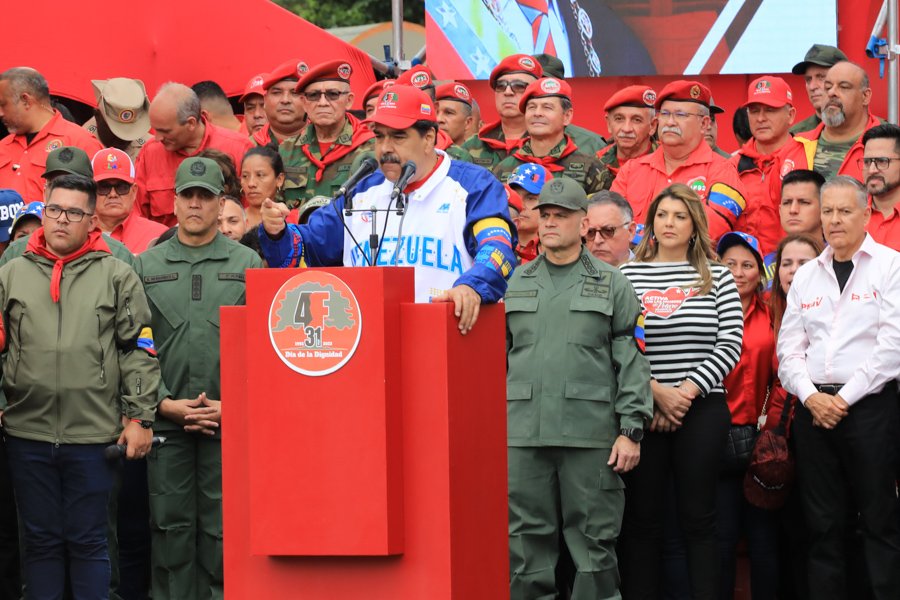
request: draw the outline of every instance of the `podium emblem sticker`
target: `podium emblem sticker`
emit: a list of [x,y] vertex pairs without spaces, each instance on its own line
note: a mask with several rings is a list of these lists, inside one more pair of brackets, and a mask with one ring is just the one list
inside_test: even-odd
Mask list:
[[268,324],[271,343],[279,358],[292,370],[310,376],[325,376],[343,367],[353,355],[359,343],[362,327],[362,318],[357,300],[349,286],[337,277],[329,273],[317,271],[306,271],[292,277],[283,284],[276,294],[270,307]]

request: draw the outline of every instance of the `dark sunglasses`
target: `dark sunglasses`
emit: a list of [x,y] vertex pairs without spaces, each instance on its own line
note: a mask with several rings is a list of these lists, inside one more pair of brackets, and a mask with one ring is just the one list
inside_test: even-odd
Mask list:
[[115,189],[115,190],[118,195],[125,195],[129,193],[132,187],[132,184],[121,181],[114,184],[107,182],[97,182],[97,193],[100,195],[106,196],[110,194],[111,190]]

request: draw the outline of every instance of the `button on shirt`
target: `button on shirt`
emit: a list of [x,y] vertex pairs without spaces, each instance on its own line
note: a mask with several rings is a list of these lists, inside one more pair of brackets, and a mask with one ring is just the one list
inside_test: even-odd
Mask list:
[[889,382],[900,377],[900,253],[878,243],[868,234],[862,245],[852,258],[854,267],[842,293],[832,265],[833,249],[829,247],[815,260],[804,265],[797,271],[787,298],[787,305],[777,343],[777,354],[780,362],[779,375],[785,389],[805,402],[816,391],[815,384],[844,384],[839,394],[850,406],[867,395],[878,392]]

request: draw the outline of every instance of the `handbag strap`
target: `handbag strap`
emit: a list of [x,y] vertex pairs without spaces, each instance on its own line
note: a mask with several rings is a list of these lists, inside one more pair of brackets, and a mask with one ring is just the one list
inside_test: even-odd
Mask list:
[[781,431],[785,437],[788,437],[788,423],[790,419],[790,415],[794,408],[794,400],[795,396],[791,394],[787,394],[779,422],[775,429]]

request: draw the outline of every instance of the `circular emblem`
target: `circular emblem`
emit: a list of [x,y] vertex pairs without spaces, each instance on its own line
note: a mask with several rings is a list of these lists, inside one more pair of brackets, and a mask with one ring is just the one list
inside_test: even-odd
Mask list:
[[308,72],[309,68],[307,64],[302,61],[297,64],[296,69],[297,73],[301,76]]
[[277,356],[292,370],[308,376],[323,376],[334,372],[343,367],[352,357],[359,343],[362,330],[362,317],[359,305],[351,289],[341,279],[329,273],[318,271],[305,271],[288,279],[277,292],[272,302],[269,313],[269,327],[270,339]]
[[197,160],[190,165],[189,170],[190,174],[196,176],[202,176],[206,174],[207,169],[205,164],[199,160]]
[[587,38],[592,38],[593,36],[592,24],[591,19],[587,12],[583,7],[579,7],[578,12],[578,23],[581,34]]
[[546,78],[541,80],[540,89],[544,92],[549,94],[558,93],[561,88],[559,81],[553,78]]
[[643,103],[650,107],[654,106],[657,98],[656,91],[649,89],[643,92],[642,99]]
[[337,72],[340,77],[345,80],[349,80],[352,72],[351,66],[347,63],[343,63],[338,67]]
[[698,85],[693,85],[690,90],[689,93],[691,98],[695,100],[699,98],[700,98],[701,94],[700,86]]
[[59,153],[57,157],[60,162],[65,164],[66,163],[70,163],[74,158],[74,153],[71,148],[63,148]]
[[782,165],[780,176],[782,178],[795,169],[795,164],[793,160],[789,159],[785,159],[784,163]]
[[459,84],[456,84],[453,89],[455,95],[459,98],[467,100],[471,98],[469,91],[463,86]]
[[690,181],[686,184],[694,191],[700,195],[706,192],[706,186],[705,177],[698,177]]
[[564,183],[558,179],[551,182],[549,188],[552,193],[558,194],[564,192]]
[[535,62],[532,58],[527,56],[523,56],[518,59],[518,64],[523,68],[527,70],[535,70]]
[[250,83],[250,87],[252,88],[256,88],[261,87],[264,85],[264,81],[263,77],[259,76],[256,76]]
[[421,89],[429,85],[431,80],[428,74],[424,71],[420,71],[414,75],[411,79],[411,84],[415,87]]
[[129,123],[135,120],[136,116],[135,112],[129,109],[125,109],[119,112],[118,117],[119,121],[125,123]]
[[46,151],[49,153],[62,147],[63,145],[62,140],[58,139],[53,140],[49,141],[46,147]]

